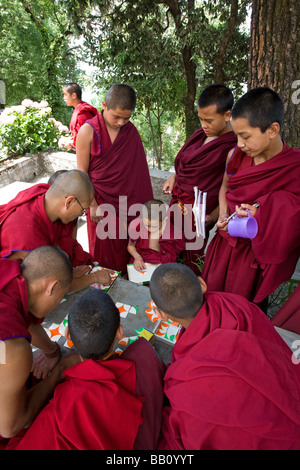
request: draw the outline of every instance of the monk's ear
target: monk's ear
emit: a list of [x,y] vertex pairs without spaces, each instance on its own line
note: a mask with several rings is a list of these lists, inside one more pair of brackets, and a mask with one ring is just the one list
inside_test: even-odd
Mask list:
[[273,122],[268,130],[269,130],[270,139],[274,139],[280,132],[280,127],[279,123],[275,122],[274,123]]
[[164,312],[158,308],[156,306],[155,312],[163,321],[167,321],[169,319],[169,315]]
[[75,198],[73,197],[75,196],[70,196],[72,195],[65,197],[64,202],[64,206],[68,209],[73,203]]
[[224,115],[225,121],[228,122],[231,120],[231,111],[229,110],[225,112]]
[[104,109],[106,112],[107,108],[107,104],[104,100],[102,103],[103,110]]
[[68,326],[66,326],[65,332],[64,334],[65,338],[69,341],[71,341],[70,331]]
[[199,276],[198,278],[202,291],[202,292],[204,295],[207,290],[207,285],[205,281]]
[[46,294],[49,296],[54,295],[52,294],[56,293],[56,289],[61,287],[61,284],[59,280],[55,279],[49,279],[47,283],[46,290]]
[[119,341],[122,339],[123,335],[123,326],[120,324],[118,328],[116,333],[114,343],[116,340]]

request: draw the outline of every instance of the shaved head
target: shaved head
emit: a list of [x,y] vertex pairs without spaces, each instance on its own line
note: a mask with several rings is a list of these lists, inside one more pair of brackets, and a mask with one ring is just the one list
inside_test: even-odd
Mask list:
[[202,306],[203,300],[202,290],[198,278],[189,267],[179,263],[166,263],[156,268],[152,275],[150,282],[150,291],[152,299],[158,308],[163,312],[179,319],[194,318]]
[[134,111],[136,104],[136,94],[134,89],[130,86],[126,84],[119,83],[112,86],[108,91],[105,97],[105,101],[107,105],[107,109],[115,109],[119,108],[121,110],[129,110]]
[[52,185],[47,192],[51,197],[58,198],[64,197],[70,195],[74,196],[80,200],[88,202],[93,198],[94,194],[94,188],[87,174],[79,170],[75,169],[74,170],[66,171],[58,175],[54,180]]
[[62,287],[67,287],[72,283],[73,271],[72,266],[67,256],[58,248],[50,246],[42,246],[33,250],[26,256],[21,264],[21,272],[23,276],[29,284],[39,280],[51,278],[59,281]]

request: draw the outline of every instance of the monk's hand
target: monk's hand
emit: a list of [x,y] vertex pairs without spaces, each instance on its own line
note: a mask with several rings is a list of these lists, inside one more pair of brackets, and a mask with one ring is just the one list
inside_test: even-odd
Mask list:
[[220,213],[217,221],[216,226],[219,230],[226,231],[228,231],[228,223],[227,218],[228,220],[228,214],[226,213]]
[[146,267],[142,258],[139,254],[134,260],[134,268],[138,271],[140,272],[141,271],[145,269]]
[[92,266],[86,265],[80,265],[82,266],[78,266],[74,268],[73,269],[73,278],[79,278],[87,274],[92,270]]
[[90,283],[97,283],[105,285],[110,285],[111,283],[111,276],[114,272],[113,270],[105,269],[101,269],[103,270],[98,270],[87,275],[90,277],[91,277],[92,282]]
[[162,192],[166,194],[171,194],[174,186],[175,184],[176,176],[177,175],[173,174],[166,180],[162,187]]
[[43,352],[39,351],[34,357],[31,371],[36,378],[39,379],[43,379],[47,377],[48,375],[53,369],[59,361],[60,357],[59,355],[53,358],[47,358]]
[[249,210],[252,217],[256,214],[257,209],[258,208],[252,205],[242,203],[239,208],[239,206],[237,206],[235,207],[238,217],[248,217],[248,212]]
[[103,219],[103,214],[102,214],[100,206],[92,205],[90,207],[90,217],[93,222],[98,223]]
[[60,370],[60,375],[59,379],[60,381],[63,380],[63,372],[67,369],[81,362],[81,358],[79,354],[75,353],[70,353],[66,355],[59,361],[59,362],[56,367]]

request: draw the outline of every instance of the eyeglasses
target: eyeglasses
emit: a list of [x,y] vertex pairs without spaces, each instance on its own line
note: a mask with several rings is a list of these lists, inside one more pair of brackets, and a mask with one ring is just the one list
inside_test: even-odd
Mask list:
[[[77,198],[76,196],[73,196],[77,202],[80,206],[82,210],[82,214],[83,216],[87,216],[88,214],[88,213],[87,209],[85,209]],[[67,198],[70,196],[65,196],[65,198]]]
[[75,199],[80,206],[82,210],[82,214],[83,216],[87,216],[88,214],[88,213],[87,209],[83,208],[83,207],[79,200],[74,196]]

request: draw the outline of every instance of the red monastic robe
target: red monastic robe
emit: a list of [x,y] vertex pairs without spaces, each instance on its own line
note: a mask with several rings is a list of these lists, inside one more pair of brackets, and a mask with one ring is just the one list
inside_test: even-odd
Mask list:
[[284,143],[283,151],[262,164],[254,165],[253,159],[237,148],[228,163],[226,171],[229,177],[226,197],[231,213],[235,212],[235,206],[244,203],[252,204],[258,202],[260,206],[256,213],[255,217],[258,223],[258,234],[253,240],[233,237],[226,232],[219,230],[208,247],[203,269],[202,276],[206,282],[210,291],[221,291],[237,293],[259,304],[283,282],[288,280],[292,276],[300,254],[300,150],[291,148]]
[[165,384],[165,394],[169,401],[163,412],[162,438],[159,444],[158,449],[191,450],[275,450],[300,448],[300,367],[292,362],[292,352],[281,338],[267,318],[259,308],[242,297],[234,294],[222,293],[207,293],[200,311],[186,330],[182,329],[181,334],[173,349],[171,361],[164,378]]
[[46,184],[37,184],[18,193],[17,196],[6,204],[0,206],[0,257],[7,257],[15,251],[30,251],[38,247],[47,245],[54,246],[58,246],[67,253],[73,266],[88,264],[93,260],[92,256],[84,251],[79,243],[72,238],[74,226],[74,221],[68,224],[64,224],[58,220],[52,223],[46,213],[44,205],[45,192],[49,189],[50,185]]
[[[174,204],[179,204],[180,208],[184,213],[184,217],[189,217],[192,231],[195,232],[194,217],[190,210],[186,211],[183,207],[189,204],[191,209],[194,203],[194,188],[196,185],[200,191],[207,192],[206,210],[206,214],[210,214],[218,205],[218,196],[223,177],[227,155],[236,145],[236,135],[231,131],[217,138],[206,144],[203,144],[207,137],[202,128],[194,133],[188,140],[179,152],[175,160],[176,183],[173,189],[170,207]],[[198,270],[194,263],[198,261],[197,258],[203,255],[208,238],[209,231],[212,229],[212,225],[206,226],[206,238],[202,248],[193,250],[186,250],[184,257],[188,265],[198,274]],[[192,243],[195,237],[186,242]]]
[[286,330],[292,331],[300,335],[300,284],[297,287],[282,306],[271,320],[271,321],[274,326],[280,327]]
[[69,127],[73,138],[73,142],[74,148],[76,145],[76,141],[78,132],[80,128],[86,121],[91,119],[99,113],[97,109],[91,105],[83,101],[81,101],[75,108],[72,115]]
[[[149,248],[149,232],[144,226],[142,218],[137,218],[130,223],[129,228],[129,237],[134,244],[137,251],[142,257],[144,262],[155,264],[160,264],[172,262],[177,262],[177,255],[183,251],[185,246],[185,242],[181,232],[180,234],[169,220],[168,220],[164,231],[159,240],[160,250],[159,252]],[[128,262],[133,263],[133,257]]]
[[144,338],[130,345],[120,358],[116,356],[107,360],[86,360],[64,371],[64,382],[56,387],[53,398],[41,412],[25,434],[21,433],[10,441],[6,449],[13,450],[154,450],[160,434],[163,398],[163,366],[152,347]]
[[[41,323],[42,319],[38,319],[31,314],[28,310],[28,296],[26,280],[21,273],[20,262],[7,259],[0,259],[0,341],[9,340],[22,337],[26,340],[31,341],[31,335],[28,329],[31,324],[37,324]],[[0,436],[0,449],[4,449],[8,441]]]
[[[126,272],[126,266],[129,260],[129,255],[127,250],[128,236],[127,231],[129,222],[138,215],[139,208],[135,207],[129,212],[132,205],[140,205],[153,198],[153,193],[144,148],[139,134],[135,126],[130,121],[121,128],[116,139],[112,145],[102,114],[88,122],[94,129],[89,170],[89,175],[95,190],[95,198],[97,202],[105,211],[104,220],[98,224],[93,223],[88,215],[87,222],[89,241],[89,251],[100,264],[105,267]],[[119,199],[121,195],[124,205]]]

